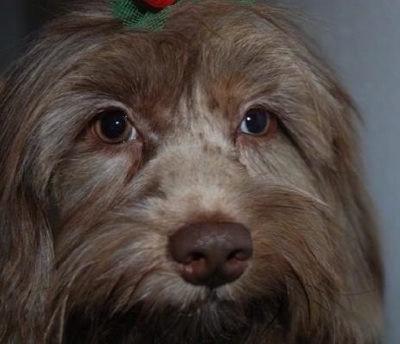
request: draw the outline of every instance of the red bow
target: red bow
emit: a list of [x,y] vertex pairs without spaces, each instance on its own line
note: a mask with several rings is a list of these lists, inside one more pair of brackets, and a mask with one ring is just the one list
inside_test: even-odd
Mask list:
[[159,9],[161,9],[169,6],[174,4],[175,2],[175,0],[142,0],[146,3],[152,7]]

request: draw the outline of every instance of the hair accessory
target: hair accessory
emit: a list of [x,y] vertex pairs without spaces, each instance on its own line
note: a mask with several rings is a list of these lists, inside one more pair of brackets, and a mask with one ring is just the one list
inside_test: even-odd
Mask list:
[[[154,31],[160,31],[164,26],[171,11],[185,3],[194,3],[200,0],[110,0],[111,9],[114,16],[122,22],[125,28],[130,29],[144,29]],[[241,3],[251,3],[255,0],[233,0],[234,2]]]
[[158,8],[160,9],[173,5],[175,2],[175,0],[142,0],[146,3],[154,8]]

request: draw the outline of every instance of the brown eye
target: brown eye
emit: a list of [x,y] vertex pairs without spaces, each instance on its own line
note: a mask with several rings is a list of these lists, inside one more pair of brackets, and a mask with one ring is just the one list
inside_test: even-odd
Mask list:
[[123,110],[117,109],[110,109],[100,114],[95,120],[93,126],[93,130],[95,135],[102,141],[111,144],[118,144],[131,141],[137,138],[137,131],[130,122],[126,114]]
[[273,130],[276,125],[276,119],[274,115],[269,111],[263,108],[253,108],[248,110],[243,118],[239,128],[240,132],[246,134],[256,136],[261,136]]

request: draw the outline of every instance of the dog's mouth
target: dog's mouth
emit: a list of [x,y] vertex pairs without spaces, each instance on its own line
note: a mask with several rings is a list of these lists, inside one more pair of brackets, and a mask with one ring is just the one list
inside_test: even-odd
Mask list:
[[[127,312],[121,313],[112,313],[102,310],[86,312],[78,311],[72,312],[67,323],[66,335],[71,342],[78,342],[91,339],[87,342],[96,343],[95,337],[107,335],[111,342],[118,342],[117,338],[131,338],[134,343],[158,343],[161,337],[163,344],[183,342],[188,344],[215,343],[221,344],[230,343],[256,343],[257,338],[264,336],[269,330],[274,329],[282,325],[285,311],[285,303],[282,298],[270,299],[250,299],[245,302],[228,301],[220,299],[215,291],[210,290],[208,297],[200,302],[194,303],[183,309],[169,305],[159,309],[149,309],[148,305],[144,303],[138,304]],[[86,338],[75,337],[78,333]],[[96,333],[91,333],[91,329],[96,329]]]

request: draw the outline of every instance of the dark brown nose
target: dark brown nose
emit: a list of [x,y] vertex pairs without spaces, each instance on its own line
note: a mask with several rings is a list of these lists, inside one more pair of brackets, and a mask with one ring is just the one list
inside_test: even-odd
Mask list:
[[236,223],[202,223],[185,226],[179,229],[175,234],[169,238],[170,252],[174,260],[180,264],[180,272],[183,278],[188,282],[194,285],[203,285],[211,288],[215,288],[233,281],[239,278],[246,270],[248,262],[252,255],[253,248],[252,239],[247,228],[240,224]]

